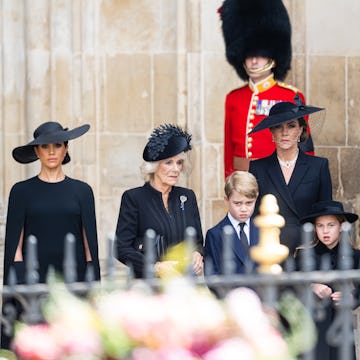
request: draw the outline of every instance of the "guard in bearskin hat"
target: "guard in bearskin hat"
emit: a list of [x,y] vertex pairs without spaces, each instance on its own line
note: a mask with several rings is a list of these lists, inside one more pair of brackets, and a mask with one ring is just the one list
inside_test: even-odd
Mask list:
[[[284,101],[293,101],[294,95],[298,93],[303,103],[306,103],[303,94],[296,88],[282,82],[290,68],[292,54],[291,45],[291,25],[287,11],[281,0],[225,0],[219,10],[225,44],[227,60],[234,68],[241,79],[248,82],[245,86],[232,91],[226,96],[225,111],[224,158],[224,168],[226,177],[236,170],[248,170],[250,160],[269,156],[276,149],[269,132],[263,132],[248,134],[269,112],[270,108],[276,103]],[[309,155],[314,153],[311,137],[301,146]]]

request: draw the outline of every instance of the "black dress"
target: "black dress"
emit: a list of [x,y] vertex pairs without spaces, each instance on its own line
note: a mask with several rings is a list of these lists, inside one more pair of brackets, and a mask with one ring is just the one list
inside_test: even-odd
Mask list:
[[[59,274],[63,274],[64,239],[68,233],[72,233],[75,237],[77,276],[78,281],[84,280],[87,264],[85,253],[83,235],[83,229],[85,230],[96,278],[100,280],[100,271],[98,255],[98,246],[94,199],[91,187],[86,183],[67,177],[61,182],[53,183],[43,182],[37,176],[16,184],[12,187],[9,198],[5,239],[3,284],[7,284],[10,267],[15,267],[19,283],[23,282],[25,278],[25,262],[14,262],[15,255],[22,229],[24,232],[23,259],[26,260],[26,240],[30,234],[37,238],[37,246],[39,279],[41,283],[45,282],[50,264]],[[6,347],[10,339],[5,339],[2,333],[2,346]]]
[[169,194],[168,201],[169,212],[166,210],[162,198],[162,193],[155,189],[147,182],[143,186],[125,191],[122,196],[116,231],[115,255],[119,261],[133,268],[136,277],[143,277],[144,263],[144,237],[146,230],[152,229],[156,232],[158,240],[160,237],[164,244],[164,251],[169,246],[177,244],[184,240],[184,234],[186,227],[191,226],[195,228],[197,235],[197,250],[203,254],[203,238],[199,212],[195,195],[192,190],[181,187],[173,187]]
[[[330,298],[329,302],[324,309],[324,316],[320,319],[315,319],[315,323],[317,328],[318,338],[315,350],[315,359],[334,360],[339,360],[339,348],[329,345],[325,335],[336,317],[336,308]],[[319,242],[314,248],[315,256],[315,270],[321,270],[322,260],[324,256],[329,256],[330,270],[339,270],[339,261],[341,261],[340,248],[339,244],[332,249],[327,248],[323,243]],[[353,264],[352,269],[359,269],[360,263],[360,250],[352,249]],[[296,257],[298,270],[300,270],[300,260],[302,249],[300,249]],[[355,288],[354,293],[355,298],[358,298],[359,289]],[[333,291],[337,291],[332,284],[327,284]],[[355,347],[353,350],[353,357],[355,360]]]

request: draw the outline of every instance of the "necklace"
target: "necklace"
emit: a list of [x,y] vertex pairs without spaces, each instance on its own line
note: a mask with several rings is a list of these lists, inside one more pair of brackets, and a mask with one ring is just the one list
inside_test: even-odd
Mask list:
[[278,156],[278,159],[280,166],[285,167],[287,169],[289,169],[295,165],[298,155],[298,151],[296,155],[296,156],[293,160],[287,161],[282,161]]

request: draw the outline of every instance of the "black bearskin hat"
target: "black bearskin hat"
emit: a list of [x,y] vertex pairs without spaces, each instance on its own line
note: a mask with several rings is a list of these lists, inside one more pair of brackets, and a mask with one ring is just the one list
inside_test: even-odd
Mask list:
[[282,81],[290,68],[292,54],[291,45],[291,25],[287,11],[281,0],[225,0],[219,10],[220,15],[222,22],[222,28],[225,44],[227,60],[235,69],[241,79],[248,80],[248,76],[243,65],[246,58],[252,56],[260,56],[267,57],[275,61],[275,66],[273,70],[275,78]]

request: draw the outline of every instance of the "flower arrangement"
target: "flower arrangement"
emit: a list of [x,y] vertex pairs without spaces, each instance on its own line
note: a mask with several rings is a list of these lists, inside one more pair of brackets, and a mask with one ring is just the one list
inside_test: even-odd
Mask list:
[[[224,299],[220,300],[205,286],[195,286],[184,274],[188,265],[186,247],[173,247],[166,255],[165,260],[176,260],[176,271],[161,275],[162,291],[154,293],[145,281],[135,281],[131,289],[119,289],[107,290],[103,287],[86,298],[80,298],[69,292],[64,283],[53,278],[49,280],[50,294],[43,308],[43,313],[46,323],[32,326],[18,323],[13,344],[13,348],[19,359],[26,360],[213,360],[233,359],[252,360],[293,360],[299,353],[311,349],[316,339],[315,328],[310,316],[300,302],[294,296],[288,295],[280,302],[277,311],[264,307],[256,293],[248,288],[237,288],[230,291]],[[289,329],[283,332],[278,311],[287,319]]]
[[283,336],[274,323],[274,317],[267,312],[255,292],[247,288],[238,288],[229,292],[225,299],[220,301],[206,288],[194,286],[183,277],[178,277],[165,282],[163,291],[159,294],[154,294],[143,284],[128,290],[118,290],[97,293],[89,300],[81,299],[70,293],[62,282],[51,285],[50,297],[44,308],[44,317],[48,323],[31,326],[21,324],[17,330],[13,345],[14,351],[21,360],[56,360],[60,359],[113,360],[218,360],[239,358],[253,360],[288,360],[294,358]]

